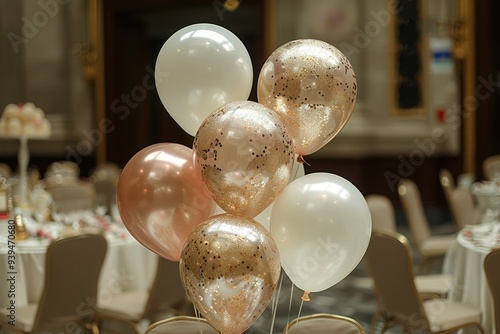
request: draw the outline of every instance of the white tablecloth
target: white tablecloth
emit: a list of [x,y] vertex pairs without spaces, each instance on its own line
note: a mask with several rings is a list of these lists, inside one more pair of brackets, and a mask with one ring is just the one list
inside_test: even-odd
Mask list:
[[[124,291],[149,289],[156,271],[157,255],[147,249],[130,236],[120,237],[114,235],[107,235],[108,247],[100,277],[98,296],[99,300],[104,301],[112,295]],[[15,265],[17,274],[15,276],[15,302],[18,307],[37,302],[41,296],[44,282],[45,252],[49,242],[47,239],[29,239],[24,241],[17,241],[15,250],[16,256]],[[4,242],[0,247],[0,308],[6,307],[12,298],[8,298],[9,286],[7,279],[7,248]]]
[[[454,301],[462,302],[471,306],[478,307],[482,312],[482,324],[487,334],[495,334],[494,317],[494,307],[493,302],[485,276],[483,264],[486,256],[494,245],[490,243],[492,238],[481,235],[482,226],[470,226],[465,228],[457,235],[457,239],[455,244],[448,252],[445,257],[443,269],[444,273],[450,274],[455,278],[454,286],[449,298]],[[475,329],[464,331],[464,333],[477,333]],[[488,239],[487,245],[481,241],[482,238]]]

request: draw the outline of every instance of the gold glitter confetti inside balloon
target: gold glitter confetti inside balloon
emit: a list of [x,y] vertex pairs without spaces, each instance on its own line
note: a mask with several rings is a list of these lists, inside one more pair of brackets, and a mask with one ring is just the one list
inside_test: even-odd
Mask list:
[[271,204],[286,186],[291,174],[294,159],[293,144],[286,128],[276,113],[258,103],[249,101],[227,103],[206,118],[200,127],[195,137],[193,147],[196,168],[215,201],[225,212],[250,218],[255,217]]
[[259,75],[257,91],[259,103],[277,112],[289,130],[294,142],[295,152],[300,155],[306,155],[314,153],[333,139],[344,126],[349,119],[355,104],[357,93],[357,87],[355,74],[349,61],[343,53],[333,46],[325,42],[312,39],[300,39],[285,44],[274,51],[265,62]]
[[227,214],[212,217],[194,229],[188,238],[181,254],[181,259],[179,265],[182,282],[194,305],[208,322],[223,334],[241,334],[255,322],[266,308],[275,290],[281,272],[280,256],[275,243],[270,233],[257,222],[252,219]]

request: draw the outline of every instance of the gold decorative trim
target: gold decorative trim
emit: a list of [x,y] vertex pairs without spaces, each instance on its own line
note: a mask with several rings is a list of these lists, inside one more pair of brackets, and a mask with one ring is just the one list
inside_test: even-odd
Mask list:
[[476,137],[476,112],[475,107],[466,101],[467,97],[475,97],[476,74],[475,69],[475,21],[474,17],[475,13],[474,0],[458,0],[458,20],[464,22],[463,29],[463,33],[464,39],[461,44],[464,49],[464,56],[462,65],[463,77],[463,90],[462,103],[464,111],[463,124],[463,173],[475,173]]
[[274,0],[264,0],[264,44],[265,60],[278,46],[278,23],[279,19],[278,6],[278,1]]
[[[96,127],[106,117],[105,108],[105,81],[104,64],[103,17],[102,0],[87,0],[87,7],[88,43],[88,54],[93,56],[88,60],[92,62],[87,65],[93,67],[94,79],[94,92],[95,102],[94,100],[95,111]],[[96,164],[104,163],[107,159],[106,144],[106,136],[102,136],[102,140],[98,143],[96,153]]]

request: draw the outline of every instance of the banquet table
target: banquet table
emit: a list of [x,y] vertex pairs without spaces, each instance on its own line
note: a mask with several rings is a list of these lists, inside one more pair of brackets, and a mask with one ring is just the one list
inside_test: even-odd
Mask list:
[[[445,257],[443,267],[443,272],[454,276],[454,284],[449,295],[450,300],[461,302],[479,308],[482,313],[482,324],[486,333],[495,334],[494,311],[493,300],[487,283],[483,265],[486,255],[490,252],[492,248],[500,246],[500,241],[499,226],[493,227],[484,224],[467,226],[458,233],[456,239],[456,243],[450,248]],[[476,333],[475,329],[467,329],[462,333]]]
[[[108,242],[108,248],[100,275],[98,291],[98,300],[103,301],[118,293],[123,291],[140,290],[144,291],[150,288],[156,270],[157,256],[139,243],[123,228],[103,232]],[[6,307],[13,298],[18,307],[38,302],[41,296],[44,282],[45,257],[47,248],[50,242],[50,238],[38,237],[31,237],[27,240],[15,240],[15,280],[15,297],[11,298],[9,294],[11,286],[6,276],[13,276],[8,274],[8,249],[4,234],[3,240],[0,244],[0,271],[3,275],[0,279],[0,308]],[[43,225],[46,230],[60,229],[63,224],[53,223]]]

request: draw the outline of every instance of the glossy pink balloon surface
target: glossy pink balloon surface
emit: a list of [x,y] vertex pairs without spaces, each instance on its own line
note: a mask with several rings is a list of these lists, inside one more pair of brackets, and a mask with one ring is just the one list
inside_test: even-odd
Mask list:
[[193,229],[209,217],[214,207],[214,202],[196,172],[193,163],[193,153],[191,149],[180,144],[168,143],[161,143],[146,147],[131,158],[124,168],[118,183],[117,196],[118,209],[124,224],[133,237],[150,250],[165,258],[174,261],[179,261],[183,244]]

